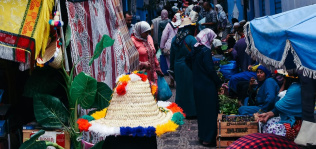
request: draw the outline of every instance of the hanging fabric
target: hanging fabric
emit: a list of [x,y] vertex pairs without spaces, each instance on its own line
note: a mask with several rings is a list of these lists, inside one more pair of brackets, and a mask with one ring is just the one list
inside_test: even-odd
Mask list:
[[[115,87],[115,79],[118,75],[132,71],[138,68],[138,52],[130,39],[128,30],[126,25],[120,0],[106,0],[96,1],[74,0],[68,0],[66,4],[68,12],[68,23],[71,29],[71,53],[72,61],[75,65],[76,63],[75,70],[76,75],[82,71],[89,74],[100,82],[103,82],[112,88]],[[105,49],[101,54],[99,58],[94,60],[91,66],[89,66],[89,59],[93,54],[96,45],[101,39],[104,34],[108,35],[113,39],[115,39],[114,45]]]

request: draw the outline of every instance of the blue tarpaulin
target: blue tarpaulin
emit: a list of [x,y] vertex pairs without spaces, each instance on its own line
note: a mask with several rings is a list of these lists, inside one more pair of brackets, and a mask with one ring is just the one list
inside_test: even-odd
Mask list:
[[266,16],[252,20],[244,26],[246,38],[247,46],[246,52],[262,64],[268,66],[272,66],[269,68],[279,68],[292,69],[296,67],[303,71],[305,76],[316,79],[316,48],[315,44],[316,38],[316,31],[315,27],[316,23],[316,5],[312,5],[303,7],[271,16]]

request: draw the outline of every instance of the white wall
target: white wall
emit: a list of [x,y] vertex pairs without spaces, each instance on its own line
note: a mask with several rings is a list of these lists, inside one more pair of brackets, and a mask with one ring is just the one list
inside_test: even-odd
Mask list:
[[281,1],[282,7],[282,12],[290,10],[301,7],[313,4],[316,4],[316,0],[283,0]]

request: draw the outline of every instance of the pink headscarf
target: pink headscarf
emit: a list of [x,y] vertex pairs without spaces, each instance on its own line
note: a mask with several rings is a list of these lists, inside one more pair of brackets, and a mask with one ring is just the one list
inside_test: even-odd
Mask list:
[[197,43],[193,46],[198,47],[200,45],[204,45],[208,48],[211,49],[212,42],[214,38],[216,38],[217,35],[214,32],[214,31],[208,28],[207,28],[205,29],[204,29],[201,31],[200,32],[196,37]]
[[165,9],[164,8],[161,12],[161,20],[165,20],[168,19],[168,11]]

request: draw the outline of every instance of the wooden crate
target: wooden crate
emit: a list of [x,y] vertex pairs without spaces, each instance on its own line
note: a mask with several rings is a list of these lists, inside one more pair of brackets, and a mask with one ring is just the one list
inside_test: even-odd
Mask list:
[[218,122],[218,126],[217,124],[218,130],[218,136],[221,137],[241,137],[250,134],[254,133],[258,133],[258,123],[256,122]]
[[[61,130],[56,130],[54,131],[45,131],[45,135],[44,133],[39,139],[41,140],[45,140],[50,141],[56,143],[61,146],[65,148],[66,149],[70,149],[70,138],[69,133],[65,132]],[[30,130],[24,129],[23,132],[23,142],[27,141],[31,136],[33,134],[39,131],[38,129],[34,129]]]
[[232,143],[238,139],[238,137],[225,137],[221,138],[217,137],[217,148],[226,148],[232,144]]

